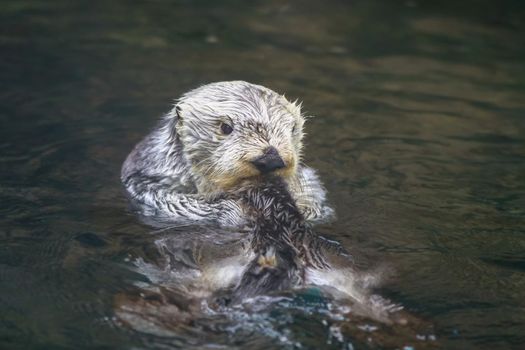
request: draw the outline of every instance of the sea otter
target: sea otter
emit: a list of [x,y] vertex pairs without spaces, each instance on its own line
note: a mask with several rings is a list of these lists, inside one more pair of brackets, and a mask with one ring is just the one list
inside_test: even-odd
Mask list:
[[210,223],[226,227],[240,227],[247,221],[240,201],[226,197],[230,190],[241,181],[269,174],[276,174],[285,180],[295,201],[305,219],[309,222],[325,221],[333,216],[334,211],[326,202],[325,191],[315,171],[302,163],[303,117],[300,104],[288,101],[284,96],[262,86],[242,81],[230,81],[207,84],[182,95],[170,112],[163,117],[155,129],[140,142],[128,156],[122,167],[121,180],[133,201],[143,214],[167,219],[173,224]]

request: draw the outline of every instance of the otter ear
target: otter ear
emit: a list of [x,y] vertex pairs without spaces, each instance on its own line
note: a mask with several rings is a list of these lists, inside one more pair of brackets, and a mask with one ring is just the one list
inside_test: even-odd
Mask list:
[[182,108],[180,104],[176,104],[168,114],[167,116],[172,122],[176,123],[181,120],[182,120],[181,114],[182,110]]
[[180,104],[176,104],[165,116],[164,118],[164,122],[166,127],[169,131],[170,135],[175,139],[179,139],[179,131],[181,126],[182,120],[181,114],[182,108],[181,110]]
[[297,98],[296,100],[292,102],[286,99],[286,98],[283,94],[282,96],[286,102],[284,106],[288,112],[295,116],[299,118],[303,117],[301,110],[302,106],[302,102],[300,102]]
[[182,108],[179,103],[178,105],[175,106],[174,110],[177,120],[177,121],[182,119],[181,113],[182,109]]

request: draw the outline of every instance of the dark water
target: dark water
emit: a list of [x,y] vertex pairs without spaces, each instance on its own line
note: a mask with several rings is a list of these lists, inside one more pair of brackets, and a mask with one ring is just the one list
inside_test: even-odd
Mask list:
[[[131,261],[151,249],[150,229],[129,214],[119,181],[119,167],[131,148],[180,93],[209,81],[240,79],[256,82],[303,101],[307,113],[318,117],[308,121],[306,160],[320,172],[338,213],[338,221],[319,229],[356,253],[370,256],[397,271],[381,291],[434,325],[441,347],[449,349],[522,349],[525,341],[525,7],[520,1],[300,1],[209,2],[41,1],[3,1],[0,5],[0,339],[1,349],[158,348],[285,348],[298,343],[304,348],[350,348],[351,336],[342,343],[331,340],[321,312],[282,306],[244,320],[230,321],[227,332],[221,326],[185,330],[170,336],[147,335],[121,327],[113,321],[113,297],[145,277],[130,270]],[[232,331],[235,322],[254,325],[250,330]],[[292,343],[279,341],[284,333]],[[277,336],[263,330],[277,329]]]

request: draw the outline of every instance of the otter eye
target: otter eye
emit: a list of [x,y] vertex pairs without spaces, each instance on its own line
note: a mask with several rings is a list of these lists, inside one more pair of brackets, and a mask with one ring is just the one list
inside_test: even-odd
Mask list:
[[226,123],[222,122],[220,126],[222,134],[228,135],[232,133],[233,131],[233,127]]

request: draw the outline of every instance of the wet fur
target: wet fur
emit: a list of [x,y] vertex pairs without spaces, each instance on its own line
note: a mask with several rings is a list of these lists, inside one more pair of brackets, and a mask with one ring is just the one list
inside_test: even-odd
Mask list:
[[305,250],[300,242],[307,232],[307,228],[302,215],[297,208],[293,199],[287,190],[284,181],[275,176],[265,181],[238,192],[242,201],[249,210],[249,215],[252,219],[251,225],[251,249],[255,256],[245,269],[239,282],[232,293],[234,302],[241,301],[246,298],[277,291],[288,290],[304,284]]

